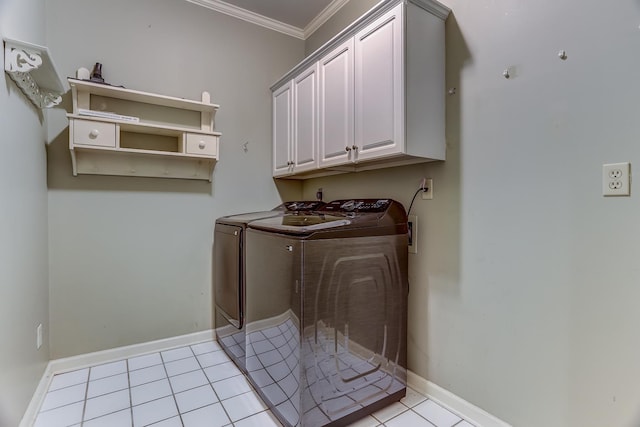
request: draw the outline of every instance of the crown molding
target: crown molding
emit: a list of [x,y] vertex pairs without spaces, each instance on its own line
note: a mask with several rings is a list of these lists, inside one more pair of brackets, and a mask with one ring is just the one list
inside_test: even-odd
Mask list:
[[350,1],[348,0],[334,0],[322,11],[303,29],[304,39],[306,39],[312,35],[315,31],[325,23],[346,4]]
[[412,3],[418,6],[440,18],[446,20],[451,11],[451,9],[438,1],[434,0],[408,0]]
[[281,22],[247,10],[225,2],[221,0],[185,0],[187,1],[248,22],[300,39],[305,40],[310,36],[344,6],[350,0],[334,0],[303,29]]
[[289,25],[253,12],[243,9],[220,0],[185,0],[187,1],[216,11],[269,29],[303,40],[305,39],[303,30],[297,27]]

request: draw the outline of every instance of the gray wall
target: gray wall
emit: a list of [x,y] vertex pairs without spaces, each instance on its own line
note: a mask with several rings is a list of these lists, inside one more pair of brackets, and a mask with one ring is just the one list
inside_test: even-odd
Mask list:
[[[212,182],[126,177],[72,176],[68,147],[68,124],[62,108],[52,114],[49,127],[49,176],[51,295],[51,358],[57,358],[204,330],[212,328],[211,259],[213,221],[221,215],[271,208],[282,200],[300,197],[300,183],[284,183],[278,189],[271,177],[271,104],[269,86],[304,56],[304,42],[183,1],[163,0],[115,1],[47,0],[47,40],[62,74],[71,77],[79,66],[90,68],[98,61],[103,64],[103,75],[108,82],[134,89],[199,100],[202,90],[210,91],[212,102],[222,105],[216,119],[216,130],[222,132],[220,156]],[[67,94],[65,109],[72,108]],[[249,141],[247,153],[242,148]]]
[[[303,184],[304,196],[313,197],[317,187],[324,186],[325,198],[384,195],[408,204],[423,175],[434,179],[435,199],[413,205],[419,218],[418,255],[410,255],[409,366],[419,374],[516,426],[636,426],[640,421],[636,399],[640,392],[640,343],[637,336],[640,273],[635,256],[639,252],[638,197],[605,199],[601,195],[601,164],[621,161],[640,162],[636,100],[640,98],[640,87],[633,84],[639,67],[638,2],[623,2],[610,9],[593,0],[514,2],[444,0],[454,11],[447,23],[447,87],[456,86],[459,92],[447,101],[448,159],[444,162],[312,180]],[[223,214],[264,208],[300,194],[295,183],[275,186],[270,178],[270,84],[342,28],[324,27],[307,44],[179,0],[115,2],[48,0],[46,40],[63,75],[101,60],[107,80],[133,88],[198,99],[204,89],[222,106],[216,125],[223,134],[221,156],[212,185],[198,182],[87,176],[71,177],[64,112],[61,108],[49,114],[47,165],[42,144],[42,118],[7,80],[0,88],[2,161],[0,332],[4,350],[0,354],[0,425],[14,425],[21,415],[45,365],[47,349],[35,352],[35,326],[42,321],[47,331],[47,206],[44,170],[48,167],[52,358],[81,353],[210,328],[210,249],[213,218]],[[42,2],[5,0],[0,5],[2,34],[44,44]],[[513,66],[513,79],[505,80],[500,72]],[[568,50],[567,62],[555,56],[560,48]],[[241,148],[249,140],[249,153]]]
[[[422,177],[434,178],[434,200],[417,200],[413,209],[419,219],[418,254],[410,256],[409,367],[420,375],[518,427],[639,426],[640,376],[638,326],[640,322],[640,273],[637,257],[640,252],[639,189],[634,187],[631,198],[605,198],[600,195],[603,163],[630,161],[634,170],[640,162],[637,71],[640,67],[639,2],[617,2],[613,8],[595,0],[488,1],[443,0],[454,10],[447,23],[447,87],[457,87],[457,95],[447,98],[447,158],[445,162],[311,180],[304,183],[304,195],[311,197],[318,186],[324,188],[326,198],[392,196],[407,206]],[[511,80],[502,77],[503,69],[513,67]],[[557,57],[561,48],[569,52],[566,62]]]
[[[43,113],[34,107],[7,75],[2,71],[0,79],[0,139],[2,150],[0,162],[0,426],[17,426],[42,375],[48,360],[48,302],[47,207],[46,161]],[[7,37],[42,45],[45,41],[44,0],[2,0],[0,4],[0,37]],[[36,350],[36,326],[43,324],[44,343],[40,350]],[[4,71],[4,52],[0,61]]]

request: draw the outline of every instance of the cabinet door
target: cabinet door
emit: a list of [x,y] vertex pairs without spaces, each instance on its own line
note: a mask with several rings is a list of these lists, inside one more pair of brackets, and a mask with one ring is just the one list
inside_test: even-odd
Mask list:
[[273,94],[273,176],[281,176],[291,174],[292,165],[292,124],[291,120],[292,116],[292,84],[290,82],[278,89]]
[[293,173],[316,169],[318,165],[317,160],[318,132],[318,64],[316,63],[293,80],[293,159],[294,163],[293,168]]
[[401,3],[356,34],[355,39],[355,142],[357,146],[356,160],[378,158],[404,152],[404,98],[403,94],[404,80],[404,56],[402,39],[403,35],[403,9]]
[[320,83],[319,108],[320,122],[319,163],[321,167],[344,164],[351,161],[350,156],[354,142],[354,87],[353,60],[354,42],[352,37],[347,41],[323,57],[319,62],[320,72]]

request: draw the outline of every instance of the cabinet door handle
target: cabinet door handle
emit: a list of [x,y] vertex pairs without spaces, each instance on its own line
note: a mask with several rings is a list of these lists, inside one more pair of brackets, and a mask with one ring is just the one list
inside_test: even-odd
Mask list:
[[200,141],[198,145],[198,146],[200,149],[204,149],[206,145],[204,141]]
[[292,252],[293,250],[293,246],[291,245],[286,245],[285,247],[287,251]]
[[355,145],[353,145],[352,148],[355,152],[356,151],[358,150],[358,147]]
[[352,148],[348,146],[346,147],[345,148],[346,153],[347,152],[351,151]]
[[98,129],[94,129],[90,131],[89,136],[92,139],[96,139],[99,135],[100,133]]

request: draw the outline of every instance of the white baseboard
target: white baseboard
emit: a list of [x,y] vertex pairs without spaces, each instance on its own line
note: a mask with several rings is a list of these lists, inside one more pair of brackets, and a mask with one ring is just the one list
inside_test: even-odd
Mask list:
[[165,350],[215,339],[215,331],[213,329],[190,334],[116,348],[59,359],[51,360],[48,364],[21,422],[19,427],[32,427],[50,384],[52,377],[56,374],[62,373],[96,365],[124,359],[131,357]]
[[49,362],[40,380],[36,389],[19,425],[19,427],[31,427],[34,423],[40,407],[44,399],[50,383],[51,378],[53,375],[50,370],[51,362]]
[[430,399],[453,412],[478,427],[512,427],[511,425],[501,420],[487,412],[441,387],[419,376],[412,371],[408,371],[407,381],[409,386],[418,392],[425,395]]

